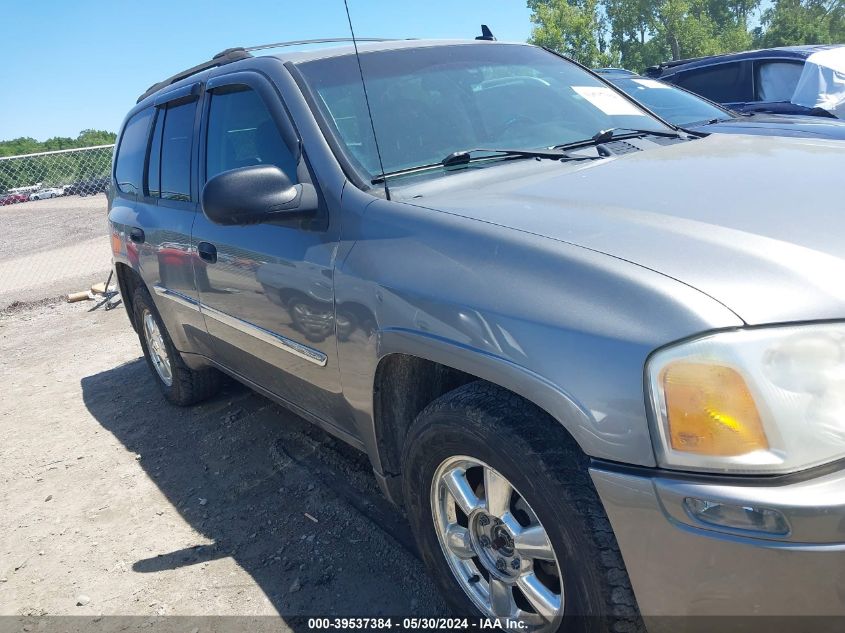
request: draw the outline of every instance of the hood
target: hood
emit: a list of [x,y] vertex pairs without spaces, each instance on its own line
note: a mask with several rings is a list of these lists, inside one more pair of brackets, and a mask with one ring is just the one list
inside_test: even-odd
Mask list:
[[840,182],[845,170],[845,144],[834,141],[713,134],[707,138],[585,163],[583,167],[545,161],[486,168],[409,187],[401,192],[408,202],[548,237],[611,255],[659,272],[694,287],[727,306],[748,324],[845,318],[845,203]]
[[708,125],[699,125],[689,128],[697,131],[707,133],[724,133],[754,135],[760,135],[783,136],[845,140],[845,121],[822,117],[806,116],[787,116],[772,114],[754,114],[749,116],[740,116]]

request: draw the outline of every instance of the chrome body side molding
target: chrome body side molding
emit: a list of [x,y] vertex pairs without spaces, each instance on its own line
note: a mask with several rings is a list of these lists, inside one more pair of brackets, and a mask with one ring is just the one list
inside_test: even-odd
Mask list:
[[244,320],[233,316],[201,303],[200,307],[201,313],[239,331],[258,339],[321,367],[327,366],[327,355],[318,350],[301,344],[293,340]]
[[156,295],[169,299],[187,308],[201,312],[205,316],[216,320],[243,333],[249,335],[321,367],[325,367],[327,363],[327,355],[320,351],[236,317],[206,305],[184,294],[157,285],[153,288]]
[[182,293],[158,285],[154,285],[153,289],[156,295],[162,297],[169,299],[182,306],[198,312],[200,311],[200,303],[195,299]]

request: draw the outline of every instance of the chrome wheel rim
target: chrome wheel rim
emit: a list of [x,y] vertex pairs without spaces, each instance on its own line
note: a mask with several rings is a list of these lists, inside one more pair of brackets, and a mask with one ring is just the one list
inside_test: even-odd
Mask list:
[[166,386],[171,386],[173,381],[171,365],[167,351],[161,332],[155,319],[149,310],[145,310],[143,317],[143,328],[149,354],[154,368],[159,377]]
[[447,458],[438,468],[432,481],[431,502],[435,529],[443,552],[455,577],[464,591],[485,616],[519,623],[519,630],[544,631],[556,629],[564,612],[565,600],[561,568],[547,533],[527,501],[507,479],[483,461],[465,456]]

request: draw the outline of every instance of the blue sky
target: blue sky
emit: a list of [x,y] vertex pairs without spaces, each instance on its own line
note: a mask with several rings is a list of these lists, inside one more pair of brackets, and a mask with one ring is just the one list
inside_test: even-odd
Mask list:
[[[124,114],[149,85],[185,68],[205,60],[224,48],[289,40],[349,36],[342,0],[244,0],[240,2],[209,0],[73,0],[13,0],[4,8],[4,28],[0,48],[4,61],[0,66],[0,140],[28,136],[41,140],[54,136],[76,136],[83,128],[117,130]],[[348,0],[357,36],[462,38],[476,35],[482,22],[489,25],[500,40],[525,40],[530,34],[529,12],[523,0]]]

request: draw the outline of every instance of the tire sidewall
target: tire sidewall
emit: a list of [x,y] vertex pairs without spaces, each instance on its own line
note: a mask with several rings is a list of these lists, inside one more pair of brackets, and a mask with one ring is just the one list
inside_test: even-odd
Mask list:
[[[172,402],[177,402],[180,396],[179,391],[180,381],[177,372],[182,371],[179,353],[174,346],[167,330],[148,292],[140,287],[135,293],[133,300],[134,319],[137,325],[140,342],[147,365],[157,385],[168,400]],[[166,348],[171,367],[172,379],[171,385],[165,384],[156,370],[152,360],[144,332],[144,314],[146,310],[150,312],[157,324]]]
[[[547,464],[514,429],[519,424],[518,420],[501,421],[482,413],[473,420],[462,414],[441,411],[427,416],[409,442],[404,480],[406,508],[424,561],[430,568],[444,596],[456,612],[475,616],[481,615],[456,580],[443,552],[435,530],[430,498],[431,482],[436,470],[445,459],[458,455],[464,455],[483,461],[508,479],[530,505],[550,537],[561,568],[565,602],[565,630],[604,630],[600,621],[606,606],[601,570],[595,559],[602,555],[593,538],[589,537],[591,529],[583,501],[583,484],[576,489],[563,485],[555,485],[555,479],[549,476]],[[573,619],[569,616],[593,616]],[[582,477],[588,477],[585,468]]]

